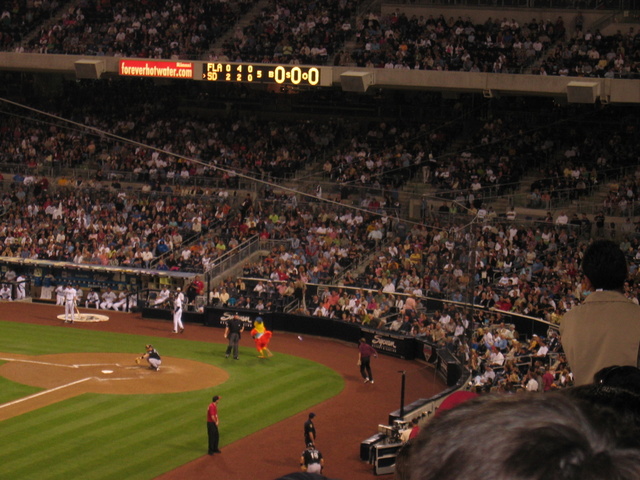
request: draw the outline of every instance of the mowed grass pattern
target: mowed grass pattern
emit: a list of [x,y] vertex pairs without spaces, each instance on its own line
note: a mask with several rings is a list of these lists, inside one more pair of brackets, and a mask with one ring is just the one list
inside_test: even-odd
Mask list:
[[[206,409],[214,393],[222,396],[219,406],[221,421],[221,447],[291,416],[339,393],[344,387],[343,379],[333,370],[305,359],[277,353],[277,332],[272,346],[277,356],[267,361],[257,359],[255,350],[249,346],[241,347],[241,360],[237,362],[223,358],[225,345],[177,339],[159,338],[0,321],[0,352],[33,355],[74,352],[140,352],[146,343],[153,343],[162,355],[185,358],[215,365],[225,369],[231,377],[217,388],[174,394],[144,395],[116,395],[86,394],[0,422],[0,479],[15,480],[84,479],[150,479],[206,454]],[[0,378],[0,404],[35,393],[40,389],[15,383]],[[248,345],[251,340],[246,337],[241,343]]]

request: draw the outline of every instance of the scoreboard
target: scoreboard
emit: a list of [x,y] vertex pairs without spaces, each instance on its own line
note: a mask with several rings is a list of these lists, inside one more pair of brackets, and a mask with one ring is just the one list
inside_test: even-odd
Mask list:
[[316,66],[288,65],[276,64],[246,63],[209,62],[202,65],[202,80],[215,82],[230,83],[251,83],[305,86],[331,86],[332,82],[331,68]]

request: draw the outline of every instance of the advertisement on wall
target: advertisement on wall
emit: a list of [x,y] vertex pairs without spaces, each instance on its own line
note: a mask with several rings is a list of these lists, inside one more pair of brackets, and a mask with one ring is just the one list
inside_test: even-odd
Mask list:
[[242,322],[245,328],[250,330],[253,326],[253,323],[257,317],[261,317],[267,326],[269,326],[268,315],[260,315],[260,312],[255,311],[237,310],[208,309],[208,316],[207,325],[225,327],[228,321],[236,315]]
[[119,74],[122,76],[131,76],[161,78],[193,79],[193,65],[191,62],[171,61],[136,60],[128,59],[124,59],[119,61]]
[[361,329],[362,335],[373,348],[382,353],[383,352],[387,354],[406,359],[414,359],[414,349],[413,351],[414,339],[412,337],[384,332],[372,329],[366,329]]

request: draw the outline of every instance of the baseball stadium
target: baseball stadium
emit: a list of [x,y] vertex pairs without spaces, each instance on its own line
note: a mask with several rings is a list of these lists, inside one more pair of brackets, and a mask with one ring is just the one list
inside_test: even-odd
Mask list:
[[[335,480],[458,478],[409,476],[400,462],[416,436],[461,397],[553,395],[584,383],[562,343],[563,318],[601,288],[583,280],[582,261],[594,243],[607,242],[619,248],[627,270],[619,295],[635,309],[640,298],[640,115],[640,10],[634,1],[504,0],[484,1],[227,0],[73,0],[66,2],[15,0],[0,6],[0,479],[165,480],[183,479],[260,480],[326,479]],[[321,476],[304,463],[308,419],[316,426],[312,447],[322,454]],[[207,449],[212,398],[221,452]],[[639,342],[634,324],[620,322],[633,349]],[[628,365],[620,352],[614,360],[601,366]]]

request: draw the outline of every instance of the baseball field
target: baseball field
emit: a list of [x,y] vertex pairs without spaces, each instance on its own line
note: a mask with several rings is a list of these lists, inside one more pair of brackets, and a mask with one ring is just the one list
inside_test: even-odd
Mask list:
[[[302,424],[311,408],[317,414],[318,446],[327,459],[326,476],[345,479],[372,478],[371,466],[359,460],[359,442],[375,432],[377,424],[386,422],[388,412],[398,408],[398,366],[410,369],[409,395],[427,397],[442,388],[425,366],[391,358],[380,358],[373,364],[376,385],[363,385],[357,371],[355,346],[331,340],[311,337],[299,340],[297,336],[275,332],[271,347],[275,357],[259,360],[248,334],[243,338],[239,362],[224,357],[225,343],[220,329],[189,325],[184,335],[172,335],[167,321],[142,319],[139,315],[110,312],[108,322],[66,325],[57,320],[58,308],[48,305],[3,303],[0,307],[0,479],[91,479],[218,478],[228,480],[267,480],[297,470],[302,441]],[[213,394],[222,396],[219,405],[222,455],[206,456],[205,412]],[[134,362],[149,342],[162,354],[163,364],[158,373]]]

